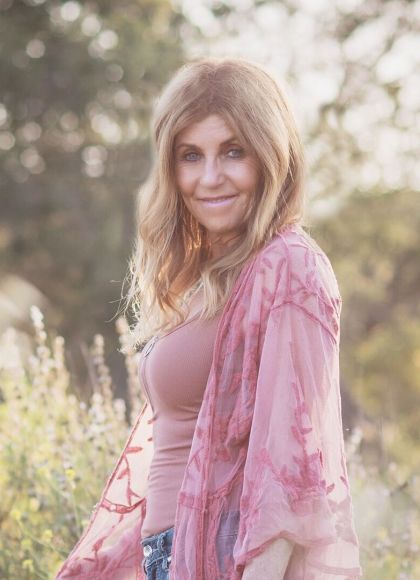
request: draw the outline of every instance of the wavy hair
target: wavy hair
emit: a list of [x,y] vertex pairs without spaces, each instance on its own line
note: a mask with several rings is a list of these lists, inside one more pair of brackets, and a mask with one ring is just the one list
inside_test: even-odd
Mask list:
[[[203,284],[204,306],[201,312],[201,319],[210,319],[223,307],[242,268],[276,233],[289,224],[303,221],[305,206],[303,192],[305,164],[302,144],[285,89],[266,68],[246,60],[235,58],[206,58],[190,62],[179,69],[166,86],[155,104],[151,124],[153,155],[153,165],[147,180],[140,189],[136,205],[137,233],[126,281],[130,285],[124,300],[124,311],[134,313],[134,323],[131,328],[131,346],[135,347],[146,341],[154,334],[164,332],[184,321],[188,313],[188,297],[199,281]],[[244,144],[255,154],[259,164],[260,184],[238,237],[223,257],[211,257],[207,231],[190,213],[176,188],[174,154],[175,139],[182,130],[212,114],[219,115]]]

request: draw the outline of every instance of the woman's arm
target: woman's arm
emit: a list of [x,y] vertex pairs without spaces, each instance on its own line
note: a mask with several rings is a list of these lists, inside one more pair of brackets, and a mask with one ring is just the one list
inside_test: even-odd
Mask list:
[[264,580],[282,580],[288,564],[293,548],[293,544],[284,538],[279,538],[270,544],[270,546],[261,554],[250,561],[245,568],[242,576],[242,580],[254,580],[257,578],[264,578]]
[[[246,337],[246,343],[254,345],[252,334],[259,323],[265,299],[274,295],[268,315],[264,320],[263,337],[257,336],[258,356],[255,362],[253,347],[247,350],[242,378],[244,394],[253,404],[240,504],[244,527],[235,544],[235,565],[244,567],[243,578],[250,580],[253,574],[246,571],[252,564],[252,556],[259,553],[262,559],[270,541],[280,537],[290,539],[295,545],[284,575],[291,578],[323,577],[325,569],[330,571],[331,579],[362,576],[359,560],[359,548],[354,526],[349,483],[346,470],[341,413],[339,353],[341,298],[332,268],[324,253],[311,251],[302,241],[289,244],[284,277],[279,275],[274,289],[268,274],[257,288],[263,288],[264,300],[256,297],[247,320],[252,327]],[[267,260],[267,271],[276,272],[273,261]],[[255,393],[249,386],[255,375],[257,370]],[[280,578],[277,569],[270,578]],[[255,580],[260,580],[260,576],[254,574]]]

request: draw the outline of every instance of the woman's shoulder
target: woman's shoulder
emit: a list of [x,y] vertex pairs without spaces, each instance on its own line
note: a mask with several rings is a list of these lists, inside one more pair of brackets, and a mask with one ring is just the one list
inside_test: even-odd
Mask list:
[[264,269],[276,272],[276,278],[278,283],[284,290],[287,285],[287,292],[307,292],[319,294],[325,298],[329,297],[334,303],[339,304],[341,300],[338,284],[331,262],[325,252],[306,230],[299,224],[288,224],[277,234],[271,240],[260,252],[259,261],[260,266],[259,271],[264,274]]
[[261,256],[273,258],[277,257],[280,260],[285,259],[289,262],[295,262],[301,260],[307,264],[310,255],[314,260],[317,256],[318,260],[330,262],[325,252],[308,232],[304,228],[301,224],[295,223],[287,225],[269,241],[261,251]]

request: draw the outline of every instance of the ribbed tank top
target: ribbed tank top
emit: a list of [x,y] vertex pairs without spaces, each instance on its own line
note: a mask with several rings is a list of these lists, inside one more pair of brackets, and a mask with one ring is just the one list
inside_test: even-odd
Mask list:
[[208,322],[198,320],[202,302],[202,289],[194,297],[191,303],[189,315],[185,321],[156,340],[151,339],[142,350],[139,362],[139,367],[141,386],[153,412],[153,432],[154,452],[149,472],[146,515],[141,532],[142,538],[162,532],[174,525],[177,500],[189,454],[196,423],[211,366],[216,332],[221,312]]

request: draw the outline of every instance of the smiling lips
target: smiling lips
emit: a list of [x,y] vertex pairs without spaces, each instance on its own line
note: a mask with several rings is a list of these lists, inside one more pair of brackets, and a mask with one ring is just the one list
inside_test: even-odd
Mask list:
[[232,200],[238,196],[234,195],[232,196],[227,196],[215,198],[203,198],[198,200],[202,202],[203,203],[209,205],[226,205],[232,201]]

